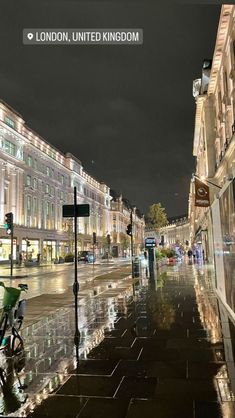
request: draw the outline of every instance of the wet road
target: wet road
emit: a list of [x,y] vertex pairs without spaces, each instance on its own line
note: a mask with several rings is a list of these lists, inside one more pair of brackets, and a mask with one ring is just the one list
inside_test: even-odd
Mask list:
[[0,399],[0,413],[4,416],[29,416],[33,418],[51,417],[70,418],[156,418],[231,418],[235,417],[234,403],[235,399],[235,327],[222,304],[218,301],[212,289],[213,272],[209,267],[181,265],[167,268],[159,273],[155,281],[142,278],[133,297],[130,279],[116,282],[116,288],[110,287],[106,282],[107,290],[95,296],[89,296],[79,304],[79,325],[81,336],[79,354],[81,363],[76,367],[73,339],[74,333],[74,314],[71,308],[63,308],[58,312],[42,319],[38,323],[24,328],[25,351],[13,364],[11,358],[1,353],[0,360],[0,367],[7,369],[5,380],[0,376],[2,391]]
[[[22,276],[26,275],[29,277],[24,277],[11,280],[5,277],[9,273],[7,268],[1,268],[0,273],[0,280],[4,282],[6,286],[10,286],[17,287],[19,283],[24,283],[28,284],[28,292],[23,294],[23,297],[27,299],[44,294],[63,293],[74,283],[74,264],[66,265],[67,264],[58,265],[52,265],[38,268],[24,268],[15,270],[15,274]],[[121,267],[129,264],[129,260],[117,260],[114,262],[98,264],[93,265],[80,263],[78,265],[78,280],[81,285],[99,275],[104,274],[114,270],[119,267]],[[3,288],[0,288],[0,305],[3,297]]]

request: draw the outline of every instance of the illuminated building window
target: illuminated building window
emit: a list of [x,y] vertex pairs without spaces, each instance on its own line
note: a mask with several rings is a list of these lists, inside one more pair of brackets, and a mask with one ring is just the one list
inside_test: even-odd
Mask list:
[[37,180],[38,179],[34,178],[33,183],[33,188],[36,189],[37,189],[38,185]]
[[31,176],[29,175],[27,175],[26,180],[26,184],[27,186],[31,186]]
[[55,194],[55,189],[52,185],[51,187],[51,195],[54,196]]
[[33,199],[33,211],[34,215],[36,215],[37,207],[37,199],[35,196]]
[[64,175],[61,175],[59,172],[58,174],[58,178],[59,182],[63,185],[65,184],[64,177]]
[[46,193],[50,193],[50,186],[47,184],[46,183],[45,190]]
[[16,148],[15,144],[14,144],[7,140],[5,140],[4,143],[4,151],[11,155],[15,156],[16,154]]
[[32,156],[28,155],[27,160],[27,165],[30,167],[34,166],[33,165],[33,160]]
[[9,126],[14,129],[15,127],[15,123],[12,119],[7,116],[5,118],[5,123]]
[[49,176],[50,176],[50,169],[47,165],[46,170],[46,175]]
[[30,211],[31,211],[31,196],[27,196],[27,210]]

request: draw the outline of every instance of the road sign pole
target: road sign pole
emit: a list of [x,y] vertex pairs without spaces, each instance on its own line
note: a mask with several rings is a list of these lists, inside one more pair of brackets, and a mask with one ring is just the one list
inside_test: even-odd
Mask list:
[[131,229],[131,252],[132,268],[132,278],[134,278],[134,259],[133,261],[134,254],[133,239],[133,219],[132,208],[131,211],[130,217]]
[[75,330],[74,343],[76,347],[76,351],[77,367],[79,362],[79,351],[80,333],[78,327],[78,293],[79,289],[78,274],[78,270],[77,266],[78,262],[77,247],[77,218],[82,217],[90,217],[90,208],[89,204],[85,204],[77,205],[77,190],[74,186],[74,205],[63,205],[63,217],[70,217],[68,218],[74,217],[74,252],[75,250],[74,259],[75,266],[74,269],[74,279],[73,290],[75,301]]
[[75,332],[74,341],[76,349],[76,356],[77,364],[78,366],[79,358],[79,349],[80,333],[78,327],[78,294],[79,286],[77,274],[78,273],[77,264],[78,264],[77,259],[77,191],[75,186],[74,188],[74,246],[75,252],[74,261],[75,265],[74,270],[74,281],[73,290],[75,301]]
[[12,218],[12,222],[11,235],[11,272],[10,274],[12,279],[13,273],[13,240],[14,236],[13,231],[13,220]]

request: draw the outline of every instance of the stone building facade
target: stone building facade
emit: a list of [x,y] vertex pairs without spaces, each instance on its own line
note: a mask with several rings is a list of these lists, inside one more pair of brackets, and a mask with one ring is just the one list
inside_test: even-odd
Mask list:
[[14,216],[14,249],[13,253],[14,259],[18,259],[21,252],[31,258],[36,258],[39,253],[42,260],[49,261],[64,255],[72,250],[72,226],[67,218],[62,218],[62,205],[73,203],[73,187],[77,186],[77,197],[78,203],[89,203],[91,215],[89,218],[79,218],[78,226],[79,234],[79,249],[90,249],[92,245],[92,233],[97,232],[97,252],[102,254],[102,237],[110,232],[110,205],[111,199],[109,186],[97,181],[84,171],[82,163],[70,153],[64,154],[49,143],[28,127],[20,114],[1,100],[0,105],[0,263],[9,260],[10,250],[10,240],[4,228],[5,213],[12,212]]
[[133,231],[133,237],[134,255],[138,255],[143,248],[144,244],[144,239],[145,223],[144,216],[140,213],[136,207],[132,207],[127,199],[123,199],[122,195],[117,196],[115,192],[112,195],[111,208],[110,215],[111,231],[112,251],[114,256],[130,256],[131,252],[131,243],[130,236],[126,234],[127,226],[130,222],[131,209],[132,209]]
[[235,5],[222,5],[214,53],[212,62],[207,60],[204,62],[201,79],[194,80],[193,91],[196,102],[196,109],[193,154],[196,158],[196,176],[202,181],[209,186],[210,194],[210,206],[206,208],[195,206],[195,176],[193,176],[190,187],[189,204],[189,212],[191,229],[190,234],[192,241],[201,243],[209,261],[215,262],[216,274],[215,286],[219,295],[231,314],[235,317],[235,179],[235,51]]

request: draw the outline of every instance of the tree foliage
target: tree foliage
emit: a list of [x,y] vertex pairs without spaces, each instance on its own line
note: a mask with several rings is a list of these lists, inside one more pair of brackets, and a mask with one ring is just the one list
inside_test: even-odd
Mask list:
[[125,249],[129,248],[130,244],[130,240],[128,236],[126,234],[122,233],[120,233],[120,243],[122,250],[127,250]]
[[167,215],[165,210],[166,209],[161,206],[161,203],[158,203],[150,205],[147,217],[147,226],[152,228],[157,229],[166,225],[168,221],[167,220]]

